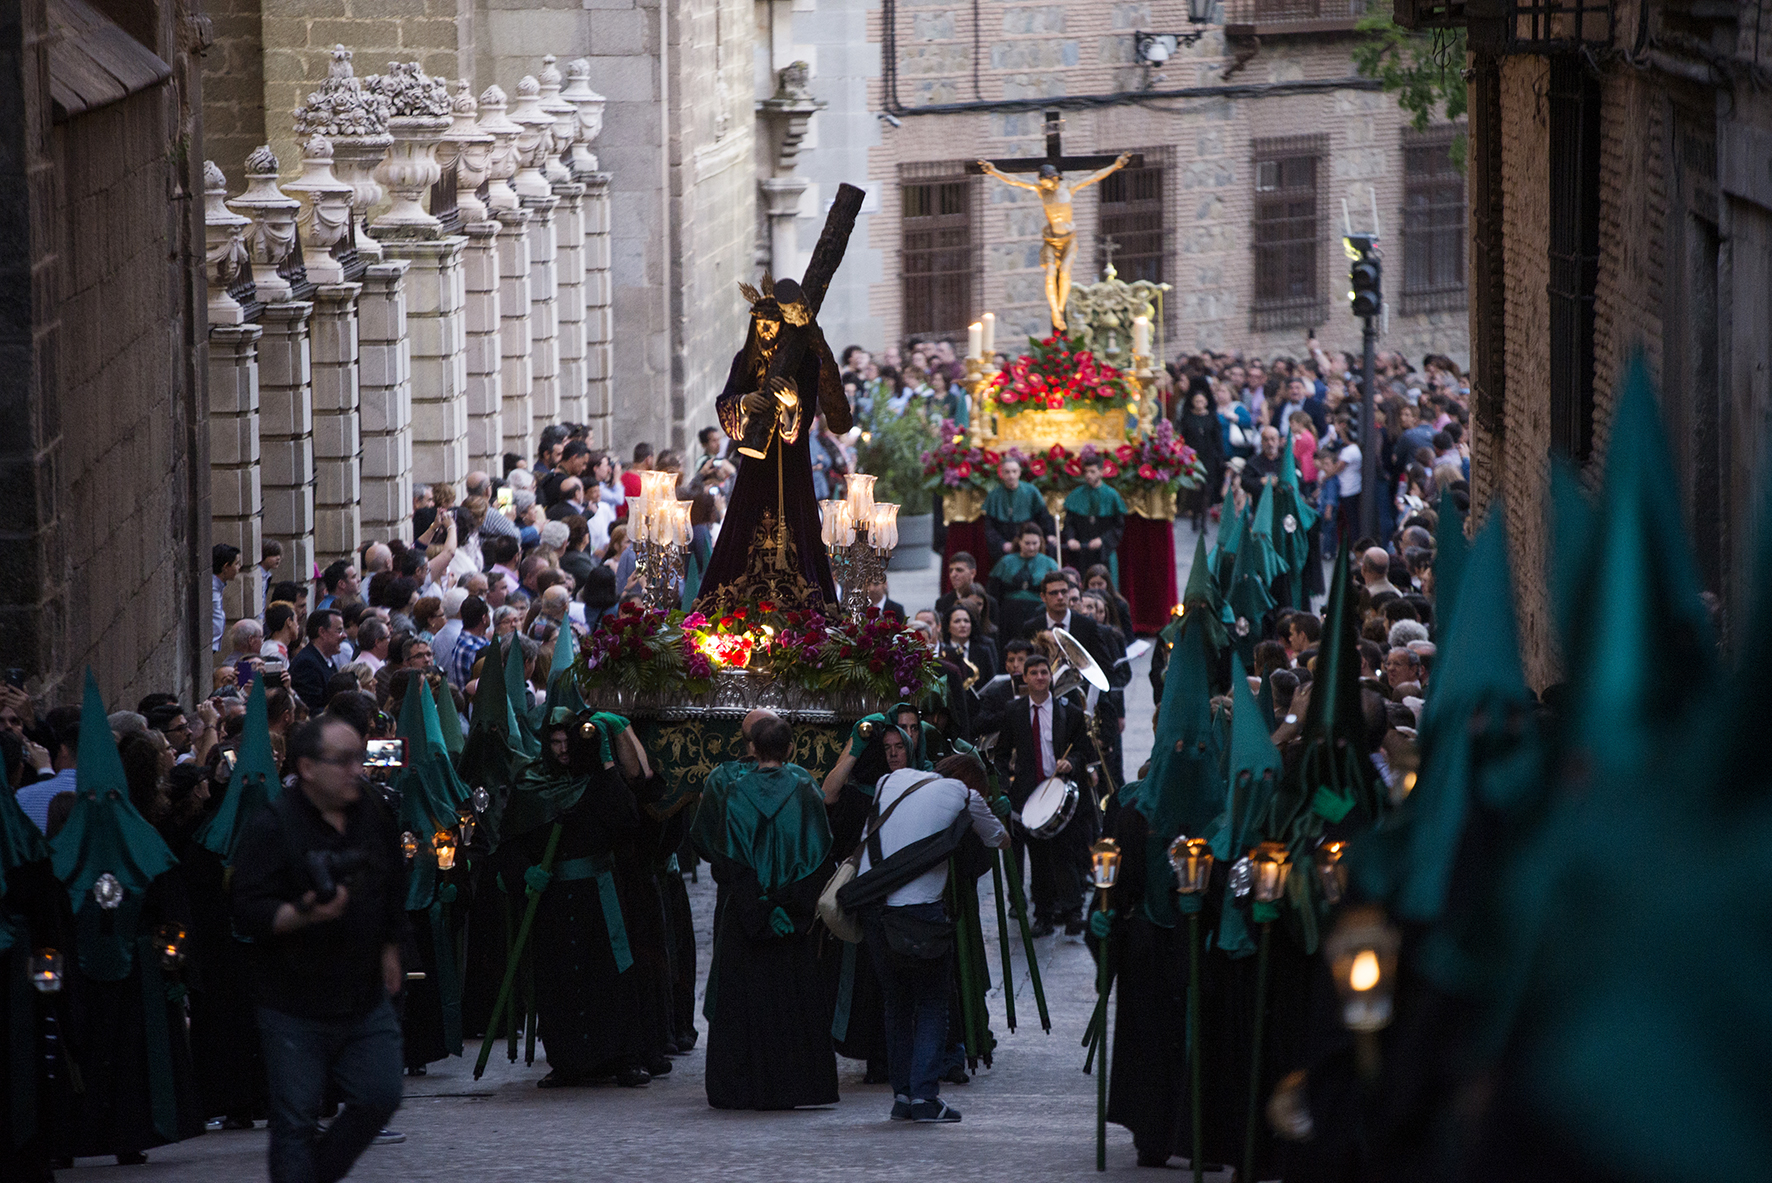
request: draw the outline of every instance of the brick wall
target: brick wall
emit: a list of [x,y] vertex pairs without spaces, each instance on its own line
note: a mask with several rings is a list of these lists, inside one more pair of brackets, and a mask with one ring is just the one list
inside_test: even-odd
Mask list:
[[1558,678],[1546,570],[1548,551],[1545,500],[1549,477],[1548,444],[1550,437],[1548,322],[1548,277],[1549,192],[1547,169],[1549,146],[1548,113],[1544,97],[1549,84],[1549,66],[1544,57],[1504,57],[1501,66],[1501,124],[1509,130],[1503,143],[1502,182],[1506,236],[1504,269],[1507,403],[1505,413],[1507,445],[1499,478],[1492,482],[1495,493],[1504,498],[1511,541],[1522,648],[1528,680],[1540,688]]
[[[1327,307],[1321,336],[1327,344],[1357,349],[1360,329],[1345,307],[1346,263],[1339,246],[1344,197],[1352,208],[1357,230],[1370,227],[1373,192],[1393,264],[1388,283],[1401,283],[1402,113],[1389,95],[1346,87],[1325,92],[1160,100],[1064,112],[1064,147],[1071,155],[1167,147],[1166,205],[1167,354],[1200,347],[1298,354],[1307,325],[1267,331],[1251,328],[1253,178],[1251,140],[1262,137],[1322,133],[1329,139],[1318,180],[1322,214],[1318,282]],[[960,101],[1074,96],[1143,88],[1148,70],[1132,63],[1134,30],[1187,29],[1186,4],[1173,0],[1067,5],[982,0],[976,31],[971,9],[947,0],[900,0],[897,13],[899,99],[907,107]],[[868,308],[890,342],[901,335],[898,168],[902,163],[1043,154],[1042,113],[993,111],[904,116],[869,154],[869,183],[879,190],[880,216],[871,219],[868,246],[882,253],[886,266],[868,285]],[[982,191],[983,276],[975,313],[993,309],[1012,340],[1015,328],[1043,334],[1048,328],[1038,258],[1043,217],[1035,196],[989,180]],[[1265,37],[1242,67],[1232,63],[1250,48],[1211,30],[1196,46],[1183,49],[1148,80],[1154,88],[1326,81],[1354,76],[1348,37]],[[1469,330],[1463,310],[1415,316],[1392,315],[1381,346],[1417,357],[1431,348],[1465,361]],[[1089,282],[1100,273],[1096,245],[1097,193],[1093,188],[1077,195],[1074,282]],[[881,9],[869,12],[869,39],[879,45],[885,35]],[[887,102],[885,80],[869,87],[869,102],[876,111]]]

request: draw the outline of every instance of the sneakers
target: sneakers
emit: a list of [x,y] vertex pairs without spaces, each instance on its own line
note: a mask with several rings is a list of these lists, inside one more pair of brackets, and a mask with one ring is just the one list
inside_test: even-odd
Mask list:
[[910,1106],[910,1119],[918,1124],[941,1123],[959,1123],[962,1119],[962,1114],[937,1097],[937,1099],[916,1101]]
[[896,1094],[890,1115],[890,1121],[910,1121],[912,1117],[912,1103],[909,1097],[903,1094]]
[[391,1145],[406,1142],[406,1134],[384,1127],[380,1131],[374,1140],[374,1145]]

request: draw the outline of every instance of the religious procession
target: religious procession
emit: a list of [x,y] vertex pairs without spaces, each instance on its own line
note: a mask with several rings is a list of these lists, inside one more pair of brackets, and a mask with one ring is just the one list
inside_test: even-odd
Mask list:
[[1772,820],[1753,743],[1772,569],[1764,447],[1772,226],[1758,10],[1638,0],[1484,10],[1241,0],[1082,4],[683,0],[559,9],[464,0],[371,12],[349,0],[46,2],[17,21],[18,203],[33,231],[10,243],[20,375],[0,612],[0,1183],[95,1179],[750,1179],[1191,1176],[1196,1183],[1636,1183],[1757,1177],[1772,1157],[1764,892]]

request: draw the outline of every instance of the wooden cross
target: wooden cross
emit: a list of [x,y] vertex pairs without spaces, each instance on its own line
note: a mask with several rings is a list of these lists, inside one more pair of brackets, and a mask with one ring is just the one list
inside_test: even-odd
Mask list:
[[[1046,151],[1044,157],[1023,157],[995,160],[990,162],[1005,173],[1037,173],[1049,165],[1061,174],[1068,171],[1091,171],[1113,165],[1118,159],[1117,155],[1064,156],[1061,140],[1062,115],[1058,109],[1050,109],[1044,112]],[[1133,154],[1126,167],[1143,168],[1142,154]],[[983,171],[974,163],[968,165],[968,171],[976,174]]]

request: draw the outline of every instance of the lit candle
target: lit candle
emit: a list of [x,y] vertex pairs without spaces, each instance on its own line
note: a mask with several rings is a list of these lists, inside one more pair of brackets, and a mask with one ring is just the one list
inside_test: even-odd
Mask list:
[[846,491],[854,526],[864,528],[872,520],[874,503],[873,492],[876,477],[868,474],[852,474],[847,478]]
[[646,498],[642,495],[627,498],[630,541],[637,544],[647,541],[646,520],[647,509]]
[[981,356],[988,360],[995,355],[995,339],[996,319],[994,313],[986,312],[982,318],[982,349]]
[[1133,354],[1143,356],[1148,356],[1150,348],[1150,323],[1148,318],[1144,316],[1138,316],[1133,319],[1132,330]]
[[968,335],[968,356],[974,358],[981,358],[983,354],[983,341],[984,331],[982,321],[973,323],[969,326]]

